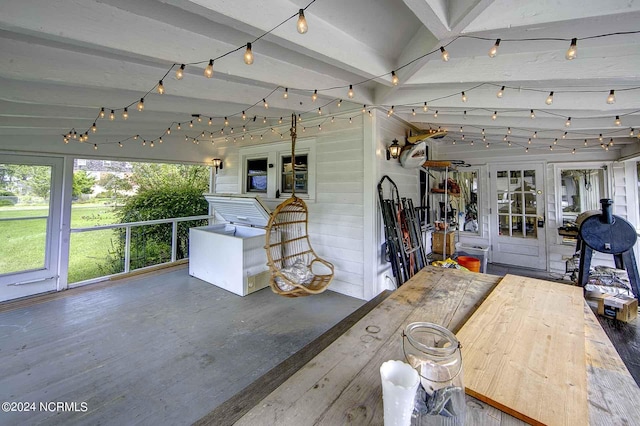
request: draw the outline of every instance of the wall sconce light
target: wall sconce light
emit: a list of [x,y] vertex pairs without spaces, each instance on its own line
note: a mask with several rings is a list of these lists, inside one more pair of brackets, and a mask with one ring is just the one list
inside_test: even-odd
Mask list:
[[214,158],[212,161],[212,165],[215,169],[215,173],[217,174],[218,173],[218,169],[222,170],[223,168],[223,162],[222,160],[218,158]]
[[391,158],[396,159],[399,157],[400,153],[402,147],[398,144],[398,141],[399,140],[395,139],[391,142],[393,143],[388,147],[387,152],[387,160],[390,160]]

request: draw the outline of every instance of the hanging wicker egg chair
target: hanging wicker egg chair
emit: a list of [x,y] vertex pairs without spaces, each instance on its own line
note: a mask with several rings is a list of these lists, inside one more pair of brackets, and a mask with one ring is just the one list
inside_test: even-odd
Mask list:
[[291,137],[292,141],[292,168],[294,183],[291,197],[280,204],[272,214],[266,229],[266,243],[267,265],[271,272],[270,285],[274,293],[287,297],[298,297],[321,293],[327,288],[334,276],[334,266],[329,262],[319,257],[312,248],[308,236],[308,213],[306,204],[303,200],[295,196],[295,158],[296,118],[295,113],[292,117]]

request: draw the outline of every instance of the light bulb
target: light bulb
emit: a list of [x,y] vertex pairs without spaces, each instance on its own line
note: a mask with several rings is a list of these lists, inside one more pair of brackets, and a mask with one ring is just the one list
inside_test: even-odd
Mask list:
[[72,134],[72,138],[75,139],[77,138],[77,132],[74,130]]
[[136,135],[132,138],[135,140],[137,140],[139,137],[139,135]]
[[575,154],[576,150],[574,147],[572,150],[572,154]]
[[337,107],[341,107],[342,101],[342,99],[340,99],[337,104]]
[[94,144],[94,150],[97,150],[98,148],[97,144]]
[[144,109],[144,98],[141,98],[137,105],[138,112],[139,111],[143,111]]
[[571,44],[565,55],[566,59],[568,60],[572,60],[576,58],[577,56],[577,38],[572,38],[571,43]]
[[533,109],[530,110],[530,115],[531,119],[535,119],[535,114]]
[[189,123],[189,127],[192,128],[193,128],[193,123],[192,119]]
[[114,110],[111,110],[110,115],[109,113],[109,118],[111,121],[115,120],[115,115]]
[[158,93],[162,95],[163,94],[165,93],[165,89],[163,85],[163,80],[159,80],[159,82],[157,88]]
[[526,146],[525,152],[528,153],[529,152],[529,148],[527,147]]
[[585,139],[584,142],[584,146],[587,146],[588,144],[587,139]]
[[282,124],[283,119],[281,116],[278,121],[279,124]]
[[224,120],[224,125],[227,126],[229,125],[229,122],[227,117],[225,117]]
[[210,117],[208,121],[208,126],[211,126],[212,124],[212,118]]
[[299,11],[299,15],[297,23],[297,29],[298,33],[303,34],[304,34],[308,31],[308,27],[306,19],[304,15],[304,11],[305,10],[301,9]]
[[199,115],[197,115],[197,121],[200,123],[202,121],[202,117]]
[[391,83],[395,86],[397,86],[399,82],[399,79],[394,70],[393,72],[392,70],[391,75]]
[[464,91],[462,92],[461,93],[461,98],[462,102],[467,102],[467,97]]
[[609,146],[613,146],[614,145],[614,141],[612,137],[611,139],[610,137]]
[[507,132],[507,134],[511,134],[511,129],[512,128],[508,127]]
[[161,136],[158,140],[158,141],[161,145],[163,142],[162,138]]
[[285,88],[285,90],[283,94],[283,98],[286,99],[288,99],[288,88]]
[[616,100],[614,92],[614,90],[610,90],[610,92],[606,100],[607,104],[614,104]]
[[554,145],[558,144],[557,143],[557,138],[555,138],[553,142]]
[[352,85],[349,85],[348,96],[351,100],[354,96],[354,93]]
[[472,146],[474,145],[474,141],[472,140],[470,143],[471,147]]
[[513,146],[512,145],[512,142],[510,141],[507,142],[509,147]]
[[302,122],[302,119],[301,114],[298,114],[298,122]]
[[496,56],[501,39],[497,39],[495,43],[489,51],[488,54],[490,58],[492,58]]
[[153,139],[150,143],[150,147],[152,148],[156,145],[154,145],[154,142]]
[[487,141],[486,146],[487,149],[488,147],[489,149],[490,145]]
[[438,110],[436,110],[434,114],[434,118],[437,118],[438,114]]
[[553,92],[552,90],[546,99],[545,102],[547,105],[551,105],[553,102]]
[[177,130],[181,130],[181,123],[178,123],[177,128]]
[[[91,129],[92,133],[96,133],[97,130],[96,123],[94,122],[91,127]],[[631,136],[633,136],[633,128],[631,131]]]
[[[362,111],[362,113],[365,113],[366,111],[366,106],[367,108],[366,104],[363,104]],[[415,110],[414,113],[413,115],[415,115]]]
[[567,133],[568,132],[564,132],[563,136],[562,134],[562,139],[566,139]]
[[246,127],[247,126],[243,125],[242,130],[244,132],[246,132]]
[[619,116],[616,116],[615,119],[614,123],[616,126],[620,126],[621,125],[621,121]]
[[534,140],[536,137],[537,139],[537,131],[535,131],[533,135]]
[[204,71],[204,76],[208,78],[212,78],[213,74],[213,59],[210,59],[210,60]]
[[171,134],[171,128],[169,128],[171,127],[167,128],[166,134],[169,135]]
[[629,136],[632,137],[634,136],[634,130],[632,127],[630,130]]
[[244,56],[244,62],[248,65],[249,65],[253,64],[254,58],[251,47],[251,42],[247,43],[246,50]]
[[316,101],[318,96],[317,94],[317,90],[314,90],[314,92],[311,97],[313,103],[314,102]]
[[508,138],[508,137],[506,134],[503,138],[503,142],[504,140],[506,142]]
[[266,99],[263,98],[263,105],[266,110],[267,108],[268,110],[269,106],[267,102]]
[[263,117],[263,124],[266,124],[267,122],[267,121],[266,117]]
[[461,140],[464,140],[465,139],[465,135],[463,133],[461,136]]
[[443,46],[440,47],[441,55],[442,60],[446,62],[449,61],[449,54],[445,49]]
[[565,121],[565,126],[568,127],[572,126],[571,125],[571,117],[568,117],[566,123]]
[[246,116],[245,111],[242,111],[242,119],[245,120],[246,120]]
[[322,115],[322,111],[321,108],[318,108],[318,114],[321,115]]
[[123,146],[124,145],[120,142],[118,142],[119,147],[122,148]]
[[126,106],[123,111],[122,116],[123,120],[127,120],[128,118],[128,109]]
[[491,118],[493,119],[491,120],[496,120],[497,118],[497,111],[494,111],[494,112]]
[[416,116],[415,108],[414,110],[412,107],[412,116]]
[[105,112],[104,108],[101,108],[99,115],[100,118],[104,118],[105,116]]
[[553,151],[553,147],[551,144],[549,147],[551,151]]
[[349,124],[352,124],[352,119],[350,116],[349,120]]
[[393,104],[388,112],[388,116],[390,116],[394,114],[394,107]]
[[424,112],[427,112],[428,110],[427,102],[424,102],[423,109]]
[[502,86],[500,90],[496,93],[497,98],[502,98],[504,93],[505,87],[506,86]]
[[599,141],[602,142],[603,140],[603,135],[601,134],[599,134]]
[[452,145],[455,145],[456,144],[456,140],[455,139],[452,141]]
[[181,80],[183,78],[184,74],[185,64],[181,64],[181,66],[176,70],[176,74],[175,75],[177,80]]

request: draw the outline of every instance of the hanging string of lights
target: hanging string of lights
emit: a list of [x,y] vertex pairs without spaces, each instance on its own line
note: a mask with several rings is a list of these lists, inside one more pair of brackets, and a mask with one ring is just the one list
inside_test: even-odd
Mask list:
[[[122,111],[122,118],[127,121],[129,108],[136,105],[138,111],[143,111],[145,98],[155,90],[160,95],[165,93],[164,80],[173,69],[177,67],[175,75],[177,80],[183,79],[186,67],[208,63],[204,70],[204,77],[212,78],[215,61],[221,59],[245,48],[244,60],[249,66],[254,62],[252,45],[294,18],[298,17],[296,28],[301,35],[309,31],[304,11],[316,1],[312,0],[307,6],[290,16],[274,27],[251,41],[214,58],[206,60],[181,64],[174,63],[164,74],[160,80],[139,99],[121,108],[101,108],[96,118],[88,130],[79,134],[74,128],[62,137],[65,143],[77,139],[81,142],[86,142],[89,138],[89,132],[97,133],[97,120],[106,118],[106,110],[110,110],[109,117],[111,121],[115,120],[115,111]],[[415,116],[415,106],[422,106],[424,112],[428,112],[428,104],[456,96],[461,96],[461,102],[467,102],[468,98],[467,93],[487,85],[500,87],[496,95],[500,99],[505,95],[505,89],[547,93],[545,89],[515,87],[493,83],[481,83],[465,90],[422,102],[388,107],[384,105],[371,105],[370,108],[388,108],[388,117],[397,111],[396,107],[411,108],[411,113]],[[399,83],[398,71],[432,54],[440,52],[442,61],[449,61],[450,56],[446,48],[460,38],[469,38],[483,40],[494,40],[489,38],[469,35],[459,35],[449,42],[408,62],[389,72],[353,83],[348,85],[347,97],[351,99],[355,96],[353,87],[389,76],[394,87]],[[492,58],[496,56],[501,42],[560,41],[571,41],[565,56],[568,61],[577,58],[577,41],[621,35],[638,34],[640,31],[627,31],[610,33],[570,39],[559,38],[496,39],[488,54]],[[246,112],[262,103],[264,109],[268,109],[267,99],[277,91],[283,90],[283,97],[288,99],[289,87],[277,86],[269,94],[242,110],[224,117],[226,128],[228,124],[228,117],[242,116],[246,120]],[[317,89],[291,89],[299,93],[312,93],[311,98],[314,103],[318,99],[318,92],[323,92],[340,89],[346,89],[347,85]],[[548,106],[553,103],[554,93],[601,93],[596,90],[551,90],[545,101]],[[616,103],[615,91],[621,92],[638,90],[640,87],[609,89],[606,99],[607,104]],[[162,137],[171,133],[171,128],[177,123],[173,122],[160,136],[149,141],[152,147],[155,141],[162,143]],[[615,115],[614,125],[621,126],[621,117],[637,113],[638,111]],[[548,111],[538,110],[545,113],[565,118],[567,128],[571,123],[571,117],[567,117]],[[138,134],[120,141],[107,143],[117,143],[122,147],[124,142],[139,139]],[[327,102],[323,108],[336,101],[338,108],[343,103],[341,99]],[[491,116],[493,120],[497,119],[499,110],[494,110]],[[197,138],[185,136],[187,140],[198,142]],[[586,119],[605,118],[601,117],[580,117]],[[318,107],[318,114],[322,115],[322,107]],[[531,108],[531,117],[535,118],[534,110]],[[299,121],[302,115],[310,112],[298,113]],[[212,125],[213,117],[209,117],[209,125]],[[195,114],[199,122],[201,119],[200,114]],[[263,120],[263,124],[267,123],[266,115]],[[433,116],[437,119],[438,109]],[[364,104],[363,113],[368,108]],[[143,146],[148,141],[143,138]],[[505,112],[518,112],[513,109]],[[224,126],[220,133],[224,135]],[[178,131],[181,123],[177,122]],[[95,150],[99,144],[94,144]],[[256,116],[252,119],[255,123]],[[350,123],[353,117],[349,117]]]

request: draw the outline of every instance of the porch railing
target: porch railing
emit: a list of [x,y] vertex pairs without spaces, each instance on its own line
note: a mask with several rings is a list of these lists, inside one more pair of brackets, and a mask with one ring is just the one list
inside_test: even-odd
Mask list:
[[160,265],[168,265],[183,259],[177,259],[178,237],[178,227],[179,223],[203,220],[208,220],[210,225],[215,223],[215,216],[209,215],[201,215],[199,216],[194,216],[154,220],[135,222],[122,223],[70,229],[71,235],[75,234],[104,231],[109,230],[124,229],[125,235],[123,271],[118,273],[108,274],[93,278],[71,283],[70,286],[82,285],[104,280],[114,276],[122,275],[131,272],[131,264],[132,230],[138,227],[153,225],[171,224],[172,228],[171,237],[171,256],[169,261],[163,262],[148,266],[133,269],[135,270],[142,270],[154,268]]

